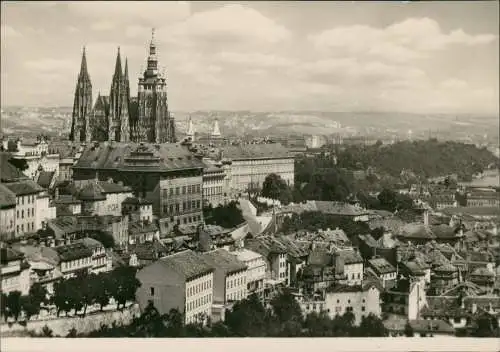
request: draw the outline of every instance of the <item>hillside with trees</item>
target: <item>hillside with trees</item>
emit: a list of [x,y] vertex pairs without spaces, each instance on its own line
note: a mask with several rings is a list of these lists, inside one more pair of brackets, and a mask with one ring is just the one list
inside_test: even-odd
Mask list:
[[368,146],[353,145],[337,151],[337,167],[353,170],[360,169],[364,170],[370,167],[375,168],[377,173],[400,177],[402,170],[410,170],[419,177],[424,178],[443,176],[451,174],[457,174],[460,180],[469,181],[473,174],[484,171],[491,164],[498,166],[500,160],[484,147],[480,149],[474,145],[450,141],[440,141],[434,139],[414,141],[403,141],[390,145],[385,145],[378,143]]

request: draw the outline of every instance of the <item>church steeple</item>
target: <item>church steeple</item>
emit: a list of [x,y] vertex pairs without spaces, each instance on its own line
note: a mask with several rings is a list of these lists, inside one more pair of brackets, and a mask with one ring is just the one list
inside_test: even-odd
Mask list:
[[149,50],[149,54],[147,62],[147,69],[145,73],[145,77],[157,77],[158,73],[158,64],[156,52],[156,46],[154,38],[155,33],[155,29],[153,27],[152,32],[152,37],[150,43]]
[[120,48],[119,46],[118,48],[117,57],[116,59],[115,70],[113,78],[116,79],[121,79],[123,74],[121,63]]
[[70,137],[70,139],[79,142],[87,141],[90,137],[90,115],[92,108],[92,86],[87,66],[86,55],[86,51],[84,46],[83,50],[80,71],[76,85],[75,90]]
[[86,56],[86,49],[84,45],[82,55],[81,66],[79,76],[79,80],[86,80],[90,81],[90,77],[88,72]]

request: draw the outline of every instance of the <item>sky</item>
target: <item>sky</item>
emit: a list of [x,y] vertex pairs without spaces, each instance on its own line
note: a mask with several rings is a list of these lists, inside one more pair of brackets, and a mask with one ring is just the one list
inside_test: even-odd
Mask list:
[[499,2],[394,2],[167,2],[17,2],[1,1],[1,106],[71,106],[81,60],[82,46],[86,47],[88,66],[94,94],[108,95],[119,45],[122,56],[128,58],[132,95],[136,95],[138,78],[146,66],[147,52],[153,26],[160,66],[167,76],[170,109],[174,111],[228,110],[275,111],[281,110],[368,111],[499,115]]

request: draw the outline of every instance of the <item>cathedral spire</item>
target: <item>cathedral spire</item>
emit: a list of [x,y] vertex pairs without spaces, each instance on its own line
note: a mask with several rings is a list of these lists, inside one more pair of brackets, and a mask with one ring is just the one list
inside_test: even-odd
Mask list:
[[124,78],[127,82],[129,80],[128,67],[128,58],[126,58],[125,63],[124,74]]
[[84,45],[82,54],[81,67],[79,77],[81,79],[90,80],[90,78],[88,72],[86,56],[86,49]]
[[123,74],[121,63],[120,48],[119,46],[118,49],[117,56],[116,60],[114,77],[115,79],[117,78],[121,78]]

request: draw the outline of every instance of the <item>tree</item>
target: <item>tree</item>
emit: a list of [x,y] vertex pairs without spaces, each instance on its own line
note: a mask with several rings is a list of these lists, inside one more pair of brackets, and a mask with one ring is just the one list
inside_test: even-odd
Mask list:
[[329,337],[333,336],[332,325],[332,321],[326,312],[322,312],[318,313],[316,312],[312,312],[306,316],[304,323],[304,327],[307,331],[307,335],[310,337]]
[[271,301],[271,306],[273,310],[274,315],[278,318],[278,321],[282,324],[286,322],[293,321],[302,322],[302,314],[301,309],[297,301],[293,295],[288,291],[284,291],[286,292],[281,293],[275,297]]
[[132,301],[135,300],[135,295],[136,291],[140,286],[140,281],[135,277],[136,269],[132,267],[125,266],[116,268],[111,274],[112,285],[110,285],[113,289],[112,295],[116,301],[118,309],[123,309],[128,301]]
[[358,330],[361,336],[366,337],[383,337],[387,336],[387,330],[384,325],[381,319],[374,315],[375,314],[370,313],[367,317],[363,317],[360,325]]
[[414,331],[412,327],[408,321],[405,325],[404,329],[404,333],[406,337],[413,337],[414,335]]
[[266,310],[257,296],[253,293],[249,298],[235,303],[232,310],[226,313],[226,324],[235,335],[241,337],[259,337],[266,336]]
[[42,329],[42,336],[45,337],[53,337],[53,331],[47,326],[49,325],[44,325],[44,327]]
[[218,225],[225,228],[233,228],[243,223],[246,220],[243,218],[242,211],[238,207],[236,202],[234,201],[224,205],[220,205],[210,211],[209,208],[206,208],[206,223]]
[[8,294],[6,301],[6,306],[8,313],[8,315],[12,317],[17,321],[20,314],[22,310],[21,301],[21,292],[19,291],[13,291]]
[[7,321],[9,314],[8,316],[7,300],[7,296],[6,294],[2,292],[1,294],[0,301],[0,313],[4,318],[5,321]]
[[292,193],[290,188],[284,180],[277,174],[271,173],[265,179],[263,185],[261,194],[264,197],[280,201],[281,203],[286,205],[292,201]]
[[37,315],[40,311],[40,304],[31,296],[21,296],[20,299],[21,308],[24,313],[25,313],[26,321],[29,321],[32,316]]
[[64,279],[54,284],[54,293],[52,297],[52,303],[56,306],[57,312],[57,317],[59,317],[61,311],[63,311],[67,314],[73,307],[70,296],[71,294],[71,289],[68,283],[68,281]]
[[40,283],[34,283],[30,288],[29,292],[29,296],[30,296],[33,302],[39,306],[47,303],[47,297],[48,293],[46,287],[41,285]]
[[110,303],[111,293],[114,288],[111,287],[113,283],[108,273],[101,273],[94,278],[95,282],[96,288],[94,292],[94,299],[95,303],[99,304],[100,308],[100,312],[104,310],[102,309]]

